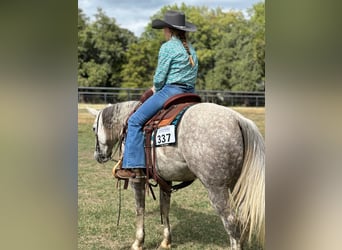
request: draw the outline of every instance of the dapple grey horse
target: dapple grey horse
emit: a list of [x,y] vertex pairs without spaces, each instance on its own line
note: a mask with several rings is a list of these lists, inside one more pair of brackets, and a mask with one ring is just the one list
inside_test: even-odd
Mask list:
[[[231,250],[241,249],[246,241],[250,242],[254,234],[262,245],[264,241],[265,226],[265,149],[263,137],[253,122],[232,109],[211,103],[201,103],[192,106],[185,112],[177,128],[177,141],[175,145],[157,147],[156,151],[157,157],[157,170],[160,176],[167,181],[189,181],[198,178],[208,191],[210,202],[220,217],[229,236]],[[111,159],[113,148],[118,141],[126,120],[138,102],[131,101],[114,104],[101,110],[87,109],[96,116],[93,127],[96,137],[96,149],[94,156],[99,163],[103,163]],[[145,179],[132,179],[130,182],[135,194],[137,218],[136,238],[130,249],[134,250],[143,249],[144,233],[145,185]],[[170,200],[171,195],[160,191],[160,200],[161,212],[164,219],[164,237],[159,248],[171,249],[171,237],[169,219]]]

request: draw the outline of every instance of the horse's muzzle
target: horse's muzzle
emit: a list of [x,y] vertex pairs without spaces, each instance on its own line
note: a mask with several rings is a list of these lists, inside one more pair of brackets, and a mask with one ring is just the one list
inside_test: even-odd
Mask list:
[[96,161],[100,163],[104,163],[110,160],[111,159],[110,155],[108,156],[106,156],[102,154],[95,151],[94,153],[94,157]]

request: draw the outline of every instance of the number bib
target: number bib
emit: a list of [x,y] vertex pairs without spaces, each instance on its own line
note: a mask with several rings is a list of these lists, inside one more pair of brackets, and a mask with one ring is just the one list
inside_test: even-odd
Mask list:
[[174,143],[176,142],[175,135],[175,125],[167,125],[169,126],[165,126],[158,129],[155,136],[156,138],[155,137],[156,146],[157,146]]

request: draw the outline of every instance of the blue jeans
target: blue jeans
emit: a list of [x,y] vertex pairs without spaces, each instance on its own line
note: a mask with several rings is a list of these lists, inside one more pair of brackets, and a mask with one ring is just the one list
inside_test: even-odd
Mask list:
[[175,85],[165,85],[161,90],[157,92],[145,101],[133,115],[129,118],[128,122],[128,126],[123,159],[123,168],[145,168],[144,136],[143,130],[142,129],[144,124],[154,115],[160,110],[167,99],[177,94],[184,93],[193,93],[195,88],[189,87],[182,87]]

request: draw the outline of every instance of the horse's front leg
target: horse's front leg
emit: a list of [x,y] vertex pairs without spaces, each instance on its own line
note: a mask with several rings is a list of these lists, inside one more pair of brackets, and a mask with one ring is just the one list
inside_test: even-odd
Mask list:
[[134,242],[131,247],[131,250],[142,250],[143,248],[144,238],[145,234],[144,229],[144,221],[145,199],[145,179],[135,179],[131,181],[131,185],[134,191],[135,196],[136,208],[136,237]]
[[164,237],[162,242],[160,246],[161,249],[171,249],[171,233],[169,220],[169,216],[170,204],[171,194],[170,194],[163,192],[160,188],[160,204],[161,214],[163,222],[164,228],[163,237]]

